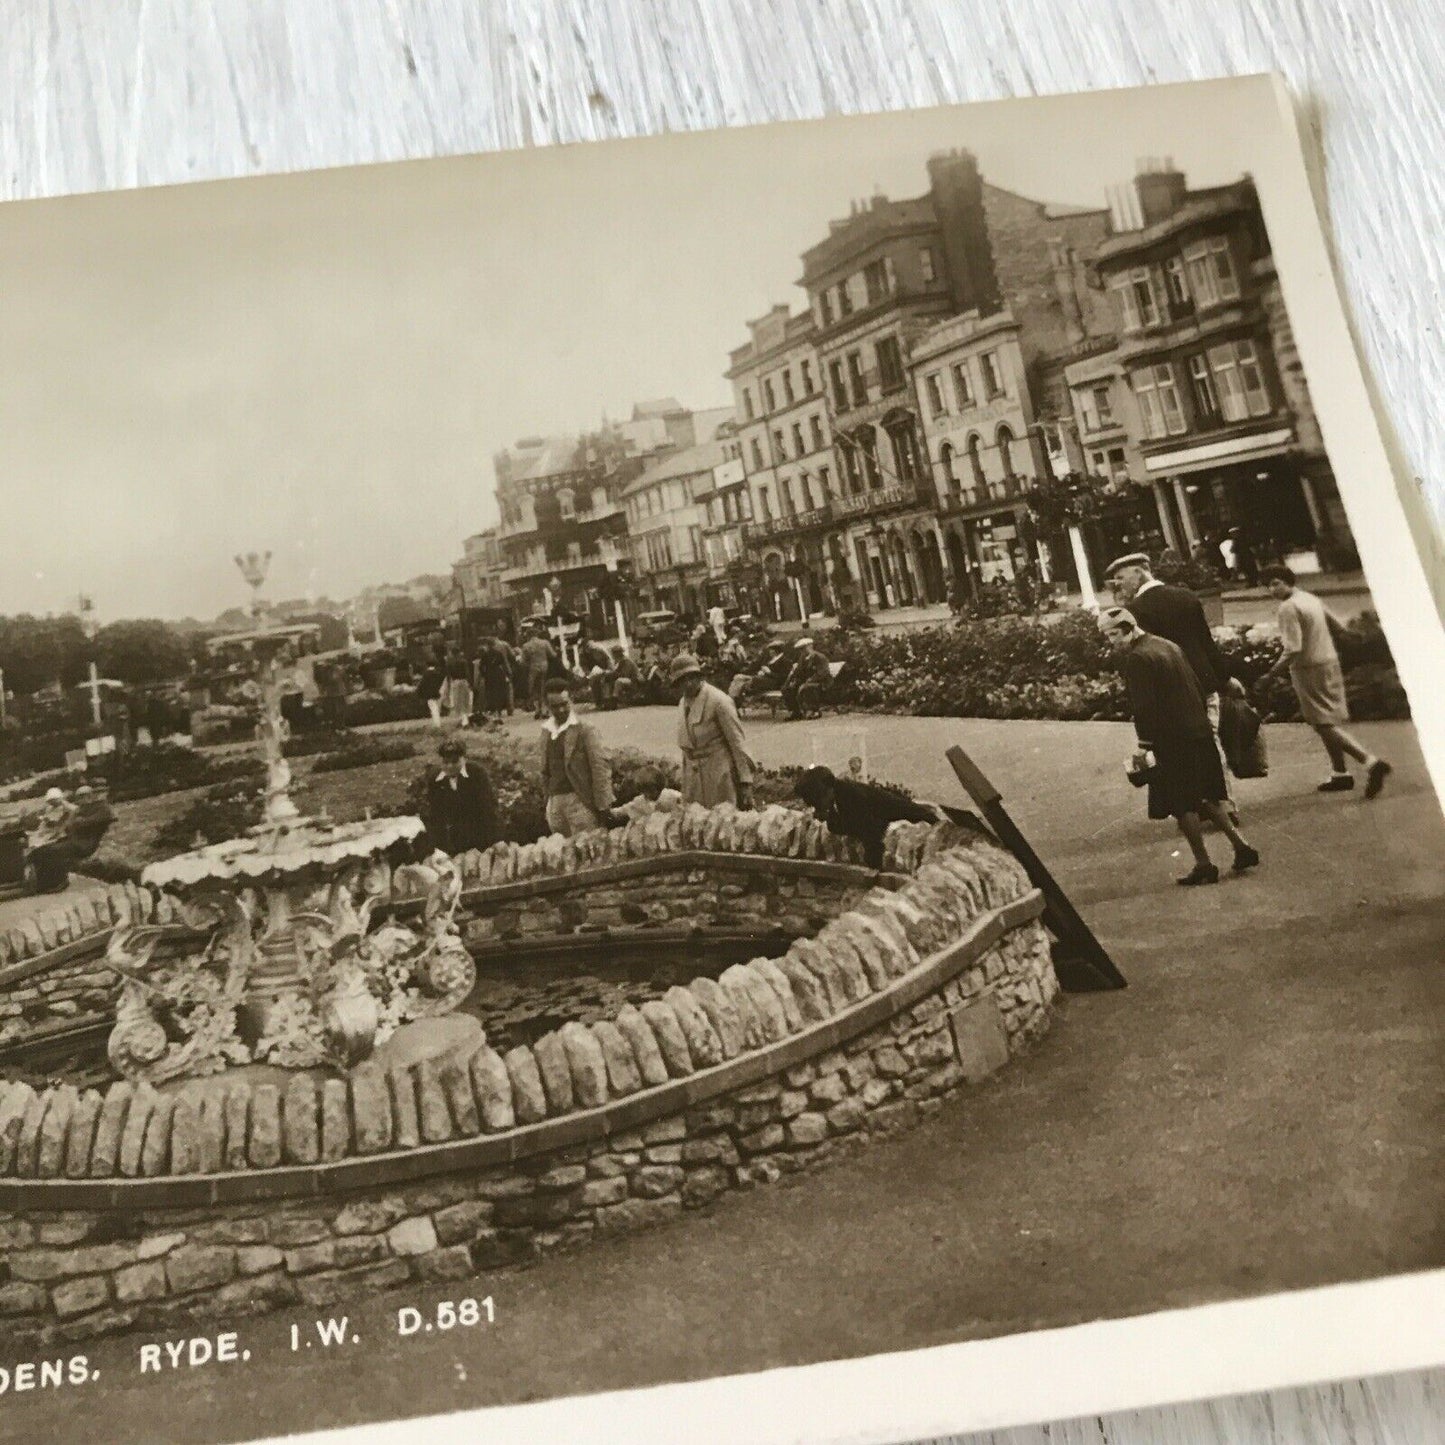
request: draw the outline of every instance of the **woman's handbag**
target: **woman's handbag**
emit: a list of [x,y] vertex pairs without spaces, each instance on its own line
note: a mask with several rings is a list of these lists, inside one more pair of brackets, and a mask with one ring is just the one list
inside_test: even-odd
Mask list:
[[1267,748],[1260,715],[1247,700],[1227,693],[1220,699],[1219,739],[1231,772],[1238,779],[1264,778],[1268,775]]

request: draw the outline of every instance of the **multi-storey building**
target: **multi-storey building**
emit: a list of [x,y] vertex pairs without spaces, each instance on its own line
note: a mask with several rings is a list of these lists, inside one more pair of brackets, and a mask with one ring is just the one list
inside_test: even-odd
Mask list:
[[[1132,393],[1138,416],[1133,438],[1168,540],[1183,552],[1239,528],[1256,556],[1291,556],[1298,567],[1355,565],[1353,540],[1323,444],[1294,344],[1258,199],[1250,180],[1190,192],[1182,173],[1167,167],[1139,174],[1135,183],[1142,226],[1102,242],[1094,257],[1098,275],[1117,308],[1118,344],[1111,358]],[[1072,367],[1069,381],[1081,406],[1087,377]]]
[[700,481],[693,499],[703,510],[702,541],[707,573],[704,591],[705,604],[754,610],[757,604],[743,541],[743,530],[753,517],[748,479],[742,456],[742,441],[736,419],[731,418],[719,428],[716,438],[723,458],[713,468],[710,482]]
[[[929,158],[927,193],[901,201],[878,196],[858,204],[801,258],[811,321],[779,307],[753,325],[750,343],[732,354],[731,369],[755,513],[748,546],[770,561],[776,595],[787,598],[777,576],[781,563],[798,579],[811,604],[887,607],[943,600],[947,581],[935,506],[937,454],[926,448],[918,391],[910,373],[913,347],[944,318],[972,310],[988,317],[1007,305],[1018,328],[1019,390],[1026,398],[1040,365],[1107,329],[1105,300],[1088,283],[1086,262],[1109,227],[1106,211],[1050,207],[983,182],[973,155],[955,151]],[[810,374],[827,404],[821,426],[832,439],[828,473],[816,453],[790,474],[782,470],[764,382],[792,348],[795,367],[811,348]],[[1068,412],[1068,395],[1060,383],[1050,416]],[[777,484],[785,476],[795,490],[792,510]],[[797,496],[797,475],[807,470],[810,496]],[[792,439],[792,420],[781,429],[784,448]],[[980,575],[976,568],[955,578],[960,584]],[[960,533],[958,566],[969,556]],[[773,402],[787,401],[774,384]]]
[[[1047,463],[1040,446],[1020,338],[1021,326],[1006,309],[984,317],[973,311],[944,320],[916,340],[912,349],[912,372],[942,529],[943,544],[952,576],[967,585],[1014,580],[1023,568],[1037,566],[1045,577],[1051,576],[1051,558],[1035,539],[1025,496]],[[936,532],[924,537],[916,528],[910,540],[920,571],[939,564]]]
[[731,353],[728,375],[734,390],[734,417],[740,458],[746,473],[751,517],[746,523],[746,545],[763,566],[774,617],[797,618],[801,607],[811,612],[834,604],[830,571],[820,543],[836,485],[831,429],[814,340],[815,323],[812,312],[793,313],[781,304],[749,324],[750,340]]
[[505,564],[496,526],[465,538],[463,545],[463,556],[452,565],[453,581],[466,607],[504,607],[509,604],[501,576]]
[[832,419],[838,486],[829,514],[826,547],[838,573],[846,568],[873,607],[904,606],[945,600],[941,568],[928,575],[909,539],[933,535],[934,504],[916,401],[906,368],[913,341],[940,317],[971,307],[993,308],[997,297],[977,166],[965,153],[930,160],[931,191],[921,197],[896,202],[880,196],[855,206],[848,218],[831,223],[829,236],[804,253],[802,281],[814,316],[818,359]]
[[627,521],[632,567],[640,603],[646,610],[666,608],[685,616],[696,616],[705,610],[705,585],[710,574],[702,536],[707,514],[702,499],[714,490],[715,470],[726,462],[722,442],[714,440],[672,451],[652,462],[620,491]]

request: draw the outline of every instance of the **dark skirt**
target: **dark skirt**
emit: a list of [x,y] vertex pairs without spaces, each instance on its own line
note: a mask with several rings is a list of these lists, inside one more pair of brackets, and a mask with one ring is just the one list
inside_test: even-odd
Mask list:
[[1224,802],[1227,792],[1220,755],[1213,735],[1175,738],[1156,741],[1152,746],[1156,762],[1148,784],[1148,816],[1152,819],[1176,817],[1183,813],[1199,813],[1201,802]]

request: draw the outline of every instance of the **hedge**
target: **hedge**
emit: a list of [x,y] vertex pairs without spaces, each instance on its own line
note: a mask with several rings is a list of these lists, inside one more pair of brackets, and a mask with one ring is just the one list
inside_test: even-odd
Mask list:
[[[967,621],[900,634],[866,633],[819,639],[831,658],[848,663],[839,680],[837,701],[844,707],[912,715],[1067,720],[1126,720],[1129,714],[1117,659],[1098,632],[1092,613],[1077,610],[1051,618],[1011,616]],[[1365,612],[1348,624],[1338,641],[1352,715],[1357,720],[1406,719],[1411,713],[1377,616]],[[1252,687],[1280,657],[1280,641],[1270,628],[1228,626],[1214,629],[1222,652],[1245,684]],[[1270,721],[1298,721],[1298,707],[1287,677],[1274,678],[1256,697],[1263,716]]]

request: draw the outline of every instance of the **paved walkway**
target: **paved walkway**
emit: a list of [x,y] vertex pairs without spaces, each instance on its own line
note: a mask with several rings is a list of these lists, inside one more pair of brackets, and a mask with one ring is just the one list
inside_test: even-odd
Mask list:
[[[956,740],[972,752],[1131,981],[1125,992],[1070,997],[1038,1051],[912,1131],[787,1185],[727,1197],[705,1212],[520,1272],[368,1301],[347,1311],[367,1350],[353,1359],[293,1356],[284,1342],[291,1318],[239,1323],[251,1363],[155,1383],[134,1376],[134,1344],[110,1342],[89,1351],[107,1378],[107,1439],[146,1441],[165,1417],[169,1439],[218,1439],[375,1419],[380,1415],[643,1384],[902,1348],[1445,1265],[1440,1119],[1445,1102],[1445,829],[1409,724],[1362,725],[1360,731],[1397,769],[1380,800],[1315,795],[1324,755],[1303,727],[1271,727],[1271,777],[1239,786],[1248,831],[1265,857],[1259,873],[1199,891],[1175,888],[1178,844],[1165,824],[1150,824],[1120,772],[1130,739],[1123,725],[829,717],[816,724],[748,722],[750,741],[762,762],[808,761],[812,735],[839,754],[862,729],[879,771],[943,801],[959,797],[942,750]],[[490,1331],[397,1340],[395,1308],[482,1291],[494,1296],[499,1322]],[[18,1439],[93,1428],[94,1398],[78,1390],[8,1405]],[[671,749],[670,708],[605,714],[595,719],[609,744]]]

